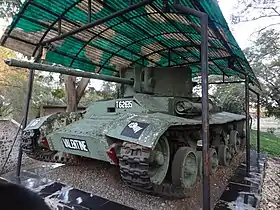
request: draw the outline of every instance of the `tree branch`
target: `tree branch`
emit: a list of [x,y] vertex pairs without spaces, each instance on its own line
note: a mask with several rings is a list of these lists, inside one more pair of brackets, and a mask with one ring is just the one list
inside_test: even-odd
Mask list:
[[278,15],[264,15],[250,19],[242,20],[238,21],[238,23],[242,23],[243,21],[243,23],[247,22],[254,21],[265,18],[280,17],[280,15],[276,14]]
[[264,27],[257,31],[252,33],[250,36],[251,36],[256,33],[257,33],[259,36],[261,32],[273,26],[280,25],[280,22],[278,23],[271,24],[265,27]]
[[280,16],[280,13],[274,8],[271,9]]

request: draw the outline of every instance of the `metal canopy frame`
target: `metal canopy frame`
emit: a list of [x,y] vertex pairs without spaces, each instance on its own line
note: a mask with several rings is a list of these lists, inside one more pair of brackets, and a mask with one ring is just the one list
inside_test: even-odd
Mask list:
[[[1,45],[11,48],[10,42],[14,40],[27,45],[35,51],[41,46],[49,49],[53,56],[57,55],[60,60],[70,59],[59,64],[66,66],[75,68],[83,62],[86,69],[80,69],[91,72],[94,67],[97,73],[111,74],[118,76],[120,69],[116,70],[113,66],[123,63],[130,65],[137,65],[147,67],[142,61],[148,62],[154,66],[183,66],[187,65],[194,69],[194,76],[201,76],[199,68],[200,57],[199,56],[200,46],[199,39],[195,38],[201,31],[199,23],[199,19],[193,19],[190,15],[186,15],[174,8],[174,4],[191,5],[194,10],[205,12],[210,11],[205,5],[212,5],[213,9],[217,9],[215,0],[208,2],[202,2],[191,0],[127,0],[129,6],[125,7],[123,2],[119,2],[115,9],[111,3],[100,0],[93,1],[89,0],[65,1],[63,10],[51,9],[45,5],[49,4],[39,0],[26,1],[10,26],[6,31],[1,41]],[[240,75],[249,73],[250,82],[258,86],[259,84],[246,59],[238,45],[232,36],[224,20],[217,21],[213,18],[222,16],[219,10],[217,14],[211,14],[211,18],[208,18],[209,26],[209,44],[208,48],[209,54],[209,74],[222,74],[229,77],[237,73]],[[106,53],[102,62],[93,61],[82,55],[87,46]],[[87,20],[75,21],[69,17],[79,5],[85,10],[87,4]],[[67,50],[62,50],[57,47],[58,42],[65,39],[67,37],[67,46],[74,42],[79,43],[76,52],[67,53]],[[31,40],[37,36],[32,33],[22,31],[16,31],[17,27],[21,28],[26,22],[36,28],[43,28],[35,31],[41,34],[39,40]],[[156,18],[158,22],[144,22],[153,26],[156,30],[149,32],[137,24],[145,18],[149,19]],[[114,30],[122,38],[112,39],[108,38],[109,30]],[[96,15],[96,8],[97,4],[103,7],[107,14]],[[92,42],[96,39],[103,41],[112,46],[108,48]],[[115,29],[118,27],[127,27],[126,23],[134,30],[134,34],[130,35],[126,29]],[[102,28],[96,32],[90,28],[101,24],[105,24],[106,28]],[[171,28],[168,31],[159,24],[162,20]],[[180,39],[188,40],[189,44],[183,45],[178,45]],[[136,52],[134,47],[145,47],[145,52]],[[158,49],[143,43],[158,43]],[[50,15],[49,20],[44,17],[40,18],[40,12],[46,14]],[[39,18],[31,15],[30,13],[38,11]],[[163,58],[163,61],[157,61],[154,56]],[[141,10],[149,5],[149,10],[144,12]],[[172,37],[162,40],[164,35]],[[181,18],[177,23],[174,18]],[[95,53],[93,50],[88,53]],[[55,6],[60,5],[57,2]],[[78,15],[74,18],[80,18]],[[122,9],[116,10],[117,7]],[[57,36],[53,35],[57,32]],[[100,19],[95,19],[100,16]],[[121,44],[127,42],[125,45]]]
[[[87,63],[92,63],[79,57],[82,50],[90,43],[93,38],[84,43],[82,48],[77,52],[76,56],[72,56],[53,48],[51,43],[61,40],[70,36],[75,40],[81,42],[80,37],[73,36],[79,32],[86,31],[94,37],[100,37],[104,31],[109,30],[110,27],[96,34],[89,29],[93,27],[112,19],[121,17],[122,21],[117,24],[124,22],[129,22],[132,26],[137,28],[145,34],[147,39],[154,39],[156,42],[164,47],[162,51],[152,51],[150,55],[157,53],[166,57],[162,52],[168,49],[168,66],[192,65],[201,66],[202,88],[202,139],[203,151],[202,156],[204,164],[202,169],[203,177],[203,209],[210,209],[210,201],[209,150],[208,146],[209,132],[208,94],[208,69],[219,65],[215,62],[221,59],[227,59],[229,67],[237,63],[238,68],[231,68],[240,74],[245,76],[245,81],[222,82],[215,84],[245,82],[246,123],[246,161],[247,169],[249,169],[250,150],[249,115],[249,83],[253,83],[260,86],[253,72],[248,73],[240,61],[240,57],[222,57],[215,59],[208,59],[209,50],[216,50],[218,49],[208,44],[208,25],[213,26],[214,23],[204,11],[198,1],[190,1],[195,5],[198,10],[182,5],[179,1],[175,1],[171,8],[168,0],[163,0],[163,7],[161,11],[153,4],[154,0],[143,0],[136,4],[132,4],[120,11],[115,11],[107,5],[112,13],[106,17],[91,22],[92,16],[91,12],[88,12],[88,23],[81,26],[68,20],[65,15],[69,10],[81,1],[76,1],[59,16],[56,13],[51,15],[57,17],[44,33],[38,43],[33,43],[12,35],[13,28],[21,18],[29,20],[24,15],[24,11],[29,4],[53,14],[48,8],[45,8],[32,1],[26,1],[21,10],[2,40],[2,45],[5,45],[7,38],[11,38],[35,46],[32,56],[36,57],[35,62],[39,62],[42,55],[42,51],[44,47],[54,52],[68,57],[72,59],[70,66],[77,60]],[[171,24],[173,23],[164,15],[166,11],[177,14],[182,14],[186,16],[191,15],[197,17],[200,21],[200,29],[195,30],[201,34],[201,46],[191,41],[192,45],[178,46],[185,49],[196,57],[198,56],[189,51],[189,46],[200,50],[200,62],[192,62],[180,52],[176,51],[176,47],[170,48],[157,39],[157,35],[151,35],[126,17],[122,16],[144,5],[152,5],[156,10],[155,14],[160,14]],[[26,127],[33,82],[34,76],[34,69],[30,69],[28,92],[26,100],[23,128]],[[65,21],[77,26],[78,28],[65,33],[61,32],[61,21]],[[216,36],[221,39],[222,43],[226,46],[227,50],[233,54],[227,42],[216,28],[212,27]],[[18,178],[20,175],[22,152],[21,147],[18,156],[17,172]],[[142,56],[138,54],[139,59],[130,62],[142,65],[142,59],[148,59],[148,55]],[[57,31],[57,36],[46,40],[44,39],[51,30]],[[258,97],[258,139],[257,141],[259,153],[259,94],[254,91]],[[180,57],[184,62],[179,64],[176,60],[172,60],[171,54]],[[101,65],[98,73],[104,68],[109,68],[105,66],[109,59],[102,65]],[[91,11],[92,1],[88,0],[88,11]],[[179,32],[188,38],[186,33],[176,27]],[[222,69],[220,69],[224,76],[231,76]],[[137,40],[130,44],[138,44],[143,40]],[[128,46],[121,46],[121,50],[125,49],[128,50]],[[121,34],[130,39],[129,35]],[[44,24],[43,22],[37,21],[38,24]],[[111,56],[120,56],[115,53]],[[96,0],[104,5],[101,0]],[[106,51],[102,47],[100,50]],[[131,54],[136,54],[132,50]],[[153,60],[149,60],[157,65]],[[129,59],[123,56],[123,59]],[[57,28],[53,27],[58,24]],[[94,65],[99,65],[95,63]]]

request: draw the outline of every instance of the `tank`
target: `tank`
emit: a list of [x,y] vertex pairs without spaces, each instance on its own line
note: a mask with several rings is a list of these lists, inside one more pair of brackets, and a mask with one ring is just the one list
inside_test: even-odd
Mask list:
[[[85,111],[77,112],[66,112],[53,114],[34,119],[27,125],[21,137],[23,151],[31,158],[42,161],[69,164],[80,164],[84,158],[88,158],[108,162],[118,167],[121,177],[125,184],[137,190],[159,196],[165,196],[175,198],[182,198],[188,195],[201,177],[202,164],[202,98],[193,96],[193,88],[195,84],[192,80],[192,72],[188,67],[167,68],[142,68],[127,69],[121,72],[120,77],[115,80],[109,77],[108,81],[113,81],[121,83],[119,97],[115,99],[95,101],[90,104]],[[210,173],[214,177],[219,165],[223,167],[229,166],[232,158],[244,149],[245,127],[245,116],[223,111],[214,101],[209,100],[209,135]],[[39,66],[34,66],[39,70],[54,71],[55,67],[49,67],[45,69]],[[106,80],[106,75],[101,78]],[[99,78],[96,74],[93,78]]]

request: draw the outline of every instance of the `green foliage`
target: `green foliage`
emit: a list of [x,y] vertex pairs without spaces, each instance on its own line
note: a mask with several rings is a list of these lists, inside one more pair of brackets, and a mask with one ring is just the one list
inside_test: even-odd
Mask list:
[[99,95],[104,99],[109,99],[116,98],[117,96],[117,87],[115,83],[107,82],[103,82],[103,84],[100,91],[96,91],[98,95]]
[[280,33],[273,29],[262,32],[260,36],[255,40],[250,48],[246,49],[246,53],[249,61],[256,74],[260,81],[262,88],[261,101],[261,105],[267,109],[268,116],[274,116],[280,118],[280,57],[279,48],[280,50]]
[[[280,138],[272,134],[265,132],[260,132],[260,149],[262,152],[266,152],[271,156],[280,156]],[[254,130],[252,130],[251,133],[251,147],[256,148],[257,132]]]
[[[6,79],[11,86],[1,87],[3,93],[4,101],[2,108],[2,115],[11,117],[20,122],[24,114],[25,103],[27,94],[28,80],[20,75],[14,74],[16,75],[9,75]],[[43,83],[35,77],[33,88],[32,96],[31,100],[29,117],[34,118],[38,113],[42,105],[61,105],[66,103],[61,97],[56,96],[60,94],[53,94],[53,92],[58,92],[58,90],[52,88],[54,87],[49,86],[45,83]]]
[[232,84],[226,85],[228,84],[224,84],[222,85],[218,85],[216,90],[213,95],[220,106],[223,107],[223,110],[226,111],[238,114],[240,114],[244,113],[244,105],[245,95],[244,88],[244,84]]
[[0,18],[7,18],[12,16],[16,14],[19,8],[22,3],[22,0],[0,0]]
[[81,99],[79,103],[79,106],[83,106],[87,107],[89,105],[93,102],[97,100],[99,100],[103,99],[101,95],[96,92],[97,91],[92,90],[88,89],[90,90],[86,90],[83,97]]
[[65,89],[61,88],[56,88],[51,91],[53,97],[59,99],[63,100],[64,98],[65,100]]
[[85,91],[84,95],[79,103],[79,106],[87,106],[93,102],[97,100],[106,100],[114,98],[118,97],[117,96],[117,92],[116,88],[117,88],[116,84],[109,82],[103,82],[103,83],[100,90],[96,90],[93,88],[89,88],[89,89]]
[[[267,110],[267,116],[271,116],[280,117],[280,55],[279,51],[280,47],[280,33],[275,30],[267,30],[262,32],[258,38],[252,42],[251,46],[244,51],[251,66],[260,82],[262,90],[261,94],[260,99],[261,106]],[[228,85],[219,85],[214,93],[214,95],[222,106],[226,109],[229,108],[229,110],[239,112],[243,109],[244,103],[244,84],[232,84]],[[250,92],[250,102],[256,103],[256,95]]]

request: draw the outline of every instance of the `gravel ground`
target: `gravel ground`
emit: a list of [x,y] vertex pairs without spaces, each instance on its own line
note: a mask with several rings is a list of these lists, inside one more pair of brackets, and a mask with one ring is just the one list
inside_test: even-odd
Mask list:
[[260,205],[260,209],[263,210],[279,210],[280,208],[280,158],[268,158],[267,167],[265,175],[264,182],[262,190],[262,199]]
[[[169,209],[175,210],[189,209],[195,210],[200,208],[202,197],[202,189],[200,181],[191,193],[191,197],[180,200],[165,200],[161,198],[142,193],[129,188],[120,181],[120,175],[117,167],[115,167],[103,162],[93,160],[82,166],[62,166],[51,171],[46,175],[49,178],[74,187],[100,196],[119,203],[129,206],[133,208],[142,210]],[[230,178],[234,170],[241,162],[244,158],[244,154],[241,154],[233,160],[231,168],[221,167],[213,177],[211,177],[211,194],[212,206],[218,200],[227,184],[228,179]]]
[[[20,140],[19,142],[19,134],[17,137],[18,127],[19,125],[15,122],[11,120],[5,120],[0,118],[0,175],[6,173],[7,173],[16,169]],[[30,158],[29,158],[24,154],[23,153],[22,161],[22,165],[25,166],[30,166],[30,165],[38,163],[39,162],[34,160]],[[15,140],[16,137],[16,142]]]

